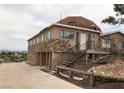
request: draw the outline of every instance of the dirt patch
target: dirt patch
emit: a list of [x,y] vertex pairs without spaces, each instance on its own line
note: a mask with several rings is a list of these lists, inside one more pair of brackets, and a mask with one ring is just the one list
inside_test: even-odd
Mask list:
[[4,63],[0,64],[0,88],[9,89],[7,88],[12,89],[10,88],[15,89],[76,89],[81,88],[68,82],[54,76],[40,70],[39,66],[32,66],[23,62],[21,63]]

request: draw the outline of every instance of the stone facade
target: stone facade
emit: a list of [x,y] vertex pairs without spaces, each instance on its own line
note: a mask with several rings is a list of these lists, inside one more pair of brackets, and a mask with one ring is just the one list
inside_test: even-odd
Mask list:
[[37,62],[38,60],[37,61],[38,57],[37,59],[38,55],[36,54],[41,53],[45,53],[43,52],[47,53],[50,52],[55,54],[57,52],[66,52],[70,47],[69,41],[68,40],[54,39],[50,39],[52,40],[44,41],[41,43],[35,44],[37,45],[28,46],[28,62],[33,65],[38,65],[41,63]]
[[[112,45],[112,47],[115,43],[115,47],[116,46],[120,45],[120,41],[123,42],[124,40],[124,35],[119,33],[105,35],[101,35],[101,29],[93,22],[89,20],[82,17],[68,17],[64,19],[57,22],[58,23],[45,28],[36,35],[28,40],[28,63],[34,65],[39,65],[47,67],[47,69],[55,69],[56,66],[61,64],[62,62],[62,58],[63,60],[65,56],[68,56],[67,51],[79,43],[80,43],[84,40],[81,41],[81,34],[85,35],[86,36],[85,39],[86,39],[85,42],[86,49],[85,50],[87,54],[89,50],[89,54],[98,53],[99,55],[99,53],[103,54],[104,53],[100,51],[104,51],[107,49],[103,48],[102,47],[102,39],[107,38],[111,39]],[[60,31],[64,31],[73,32],[74,34],[73,39],[63,38],[61,37],[60,32]],[[42,36],[45,35],[45,36],[48,35],[49,32],[51,32],[50,34],[50,38],[46,40],[42,40]],[[37,41],[35,40],[39,40],[33,44],[32,45],[32,41]],[[67,33],[66,33],[67,35],[69,34]],[[71,27],[70,25],[71,23]]]

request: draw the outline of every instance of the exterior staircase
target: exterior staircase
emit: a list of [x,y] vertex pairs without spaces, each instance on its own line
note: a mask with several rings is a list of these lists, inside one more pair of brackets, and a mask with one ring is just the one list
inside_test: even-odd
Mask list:
[[84,52],[79,52],[75,53],[72,53],[66,57],[63,61],[62,65],[69,67],[69,66],[75,62],[85,54]]
[[[121,50],[120,52],[120,50],[115,48],[110,48],[112,49],[108,50],[103,51],[105,50],[96,51],[96,48],[95,47],[87,48],[87,50],[82,50],[84,51],[80,50],[80,47],[83,46],[89,46],[86,44],[89,44],[89,41],[87,41],[87,42],[81,45],[80,46],[80,43],[77,44],[72,47],[68,50],[66,51],[67,55],[67,57],[66,55],[64,59],[63,57],[61,61],[62,61],[61,65],[68,67],[76,67],[77,65],[77,68],[80,68],[82,63],[82,66],[87,66],[89,68],[88,66],[92,66],[95,64],[95,65],[99,64],[103,64],[110,63],[116,60],[117,60],[117,58],[122,56],[123,58],[124,52],[124,51]],[[91,59],[87,60],[89,61],[87,65],[86,62],[86,53],[92,54],[93,53],[94,53],[94,50],[96,54],[94,62],[91,60],[93,59],[89,60]],[[59,58],[57,59],[62,58],[60,57],[64,55],[60,55],[56,58]],[[86,52],[89,50],[93,50],[93,51],[89,51],[92,53]],[[90,43],[91,43],[93,44],[91,40]],[[88,56],[89,57],[90,59],[90,56]],[[92,62],[92,65],[91,64]],[[91,65],[88,65],[89,64]]]

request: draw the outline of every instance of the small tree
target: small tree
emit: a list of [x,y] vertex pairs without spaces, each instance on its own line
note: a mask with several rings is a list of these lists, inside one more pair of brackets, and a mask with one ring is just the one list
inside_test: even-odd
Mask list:
[[120,24],[118,25],[123,24],[124,24],[124,4],[114,4],[114,7],[113,8],[116,14],[112,16],[109,16],[109,17],[102,20],[102,23],[107,23],[113,25]]
[[[107,23],[111,25],[117,25],[115,24],[122,25],[124,24],[124,4],[114,4],[113,9],[115,11],[115,15],[111,16],[109,16],[109,17],[102,20],[102,23]],[[113,49],[116,50],[116,55],[118,56],[118,60],[120,60],[120,58],[124,53],[124,51],[119,49]]]

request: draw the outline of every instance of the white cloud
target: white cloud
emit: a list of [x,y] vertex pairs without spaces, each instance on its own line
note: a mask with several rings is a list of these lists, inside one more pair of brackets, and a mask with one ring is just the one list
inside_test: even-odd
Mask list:
[[[113,9],[113,5],[0,5],[0,42],[3,42],[1,43],[0,44],[0,49],[4,49],[19,50],[27,50],[27,39],[31,37],[37,33],[46,26],[55,22],[61,19],[61,15],[63,18],[67,16],[77,15],[78,16],[83,16],[94,21],[95,23],[99,25],[104,32],[114,30],[115,28],[115,26],[109,26],[105,24],[101,24],[101,20],[106,17],[114,14]],[[118,28],[120,29],[124,28],[122,27]]]

